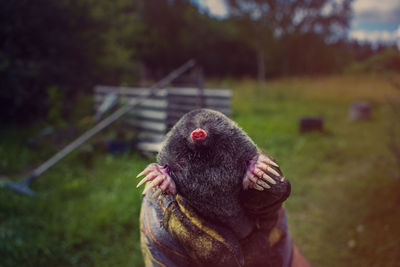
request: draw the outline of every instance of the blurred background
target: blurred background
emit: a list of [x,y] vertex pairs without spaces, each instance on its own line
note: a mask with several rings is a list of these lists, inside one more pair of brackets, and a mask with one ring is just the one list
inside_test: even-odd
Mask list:
[[[121,94],[127,96],[132,88],[148,88],[190,59],[196,60],[196,66],[178,80],[168,83],[169,87],[190,86],[204,92],[212,88],[223,88],[228,100],[216,103],[217,108],[224,103],[226,113],[244,129],[258,146],[277,159],[285,175],[292,182],[292,195],[286,202],[291,233],[303,254],[316,266],[400,266],[400,212],[400,62],[400,2],[396,0],[222,0],[79,0],[33,0],[13,1],[0,1],[0,174],[11,181],[25,179],[38,166],[126,102]],[[141,131],[137,128],[128,128],[123,117],[80,146],[33,182],[30,187],[36,192],[35,198],[13,192],[2,179],[0,186],[0,266],[142,266],[139,239],[140,190],[136,189],[136,176],[146,165],[155,160],[154,153],[138,148],[136,140]],[[113,86],[120,100],[111,105],[112,94],[96,98],[98,85]],[[168,130],[170,120],[163,129]]]

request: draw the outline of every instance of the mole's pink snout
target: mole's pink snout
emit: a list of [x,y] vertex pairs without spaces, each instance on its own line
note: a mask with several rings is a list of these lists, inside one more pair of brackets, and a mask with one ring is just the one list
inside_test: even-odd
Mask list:
[[195,142],[199,143],[203,141],[204,141],[207,136],[207,135],[206,131],[200,128],[198,128],[192,132],[191,135],[191,139]]

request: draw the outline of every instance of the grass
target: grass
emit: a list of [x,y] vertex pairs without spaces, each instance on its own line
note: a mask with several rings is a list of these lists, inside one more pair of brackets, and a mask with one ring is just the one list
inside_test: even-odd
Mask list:
[[[140,251],[138,225],[140,205],[140,193],[135,187],[137,182],[135,178],[136,174],[146,166],[149,161],[134,153],[130,153],[118,156],[107,155],[102,153],[90,156],[79,150],[55,166],[33,183],[33,189],[40,193],[37,197],[32,199],[1,189],[0,194],[0,250],[1,266],[68,266],[72,265],[83,266],[142,266]],[[2,150],[2,158],[9,156],[16,159],[21,151]],[[37,152],[24,147],[24,154],[26,158],[32,159]],[[11,144],[2,144],[3,148]],[[14,164],[20,165],[18,159]],[[36,163],[41,162],[35,158]]]
[[[316,266],[397,266],[400,261],[400,214],[398,208],[400,201],[400,171],[388,149],[389,131],[399,125],[399,121],[387,103],[387,98],[400,105],[400,92],[396,92],[384,76],[376,75],[355,75],[308,78],[289,78],[270,81],[261,86],[251,80],[237,80],[210,81],[209,86],[226,87],[234,89],[233,117],[248,133],[259,146],[277,159],[285,175],[292,183],[292,194],[286,203],[291,232],[295,241],[308,259]],[[135,175],[152,160],[144,158],[133,152],[118,156],[107,155],[96,150],[92,154],[81,150],[69,156],[46,173],[32,185],[41,194],[33,199],[17,195],[0,188],[0,250],[1,266],[63,266],[67,265],[90,266],[142,266],[138,236],[138,217],[140,206],[140,193],[135,188]],[[50,155],[51,149],[32,149],[24,145],[27,138],[32,133],[23,129],[3,129],[0,134],[0,171],[16,179]],[[372,120],[360,122],[349,122],[347,118],[350,102],[360,99],[367,100],[372,104]],[[323,116],[325,133],[298,134],[298,119],[303,116]]]

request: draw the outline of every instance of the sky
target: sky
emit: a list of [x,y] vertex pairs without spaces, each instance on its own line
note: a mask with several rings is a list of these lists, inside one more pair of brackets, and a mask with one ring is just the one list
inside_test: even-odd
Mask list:
[[[361,41],[369,41],[373,43],[385,42],[386,43],[396,44],[400,50],[400,0],[354,0],[353,5],[353,17],[350,28],[349,34],[349,38]],[[225,17],[227,10],[224,4],[224,0],[197,0],[201,7],[208,9],[211,14],[217,17]]]

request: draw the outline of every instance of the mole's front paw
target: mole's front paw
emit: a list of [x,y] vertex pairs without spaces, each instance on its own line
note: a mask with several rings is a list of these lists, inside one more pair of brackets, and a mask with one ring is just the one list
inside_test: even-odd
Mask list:
[[165,166],[161,166],[155,163],[152,163],[145,168],[141,173],[136,176],[139,177],[143,175],[147,175],[138,183],[137,187],[141,186],[143,183],[152,181],[148,184],[147,184],[142,194],[146,194],[150,189],[154,187],[159,186],[159,188],[154,192],[153,197],[159,197],[162,193],[171,194],[176,194],[176,187],[174,182],[169,174],[169,170],[167,165]]
[[261,191],[265,189],[270,189],[274,185],[285,181],[285,179],[280,172],[278,164],[273,161],[272,159],[267,156],[262,154],[259,154],[253,158],[248,164],[247,169],[245,176],[243,180],[243,188],[245,189],[252,188]]

